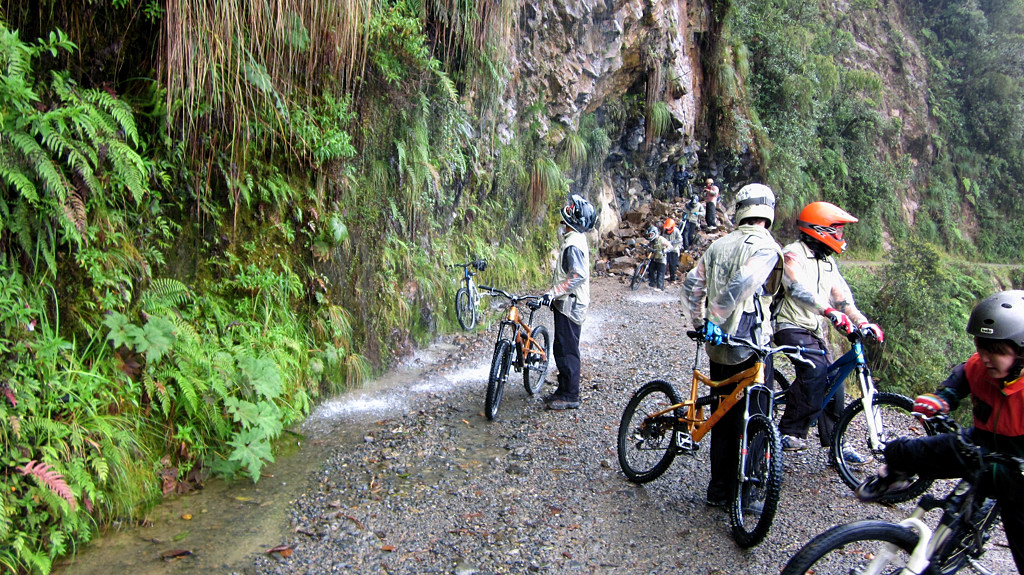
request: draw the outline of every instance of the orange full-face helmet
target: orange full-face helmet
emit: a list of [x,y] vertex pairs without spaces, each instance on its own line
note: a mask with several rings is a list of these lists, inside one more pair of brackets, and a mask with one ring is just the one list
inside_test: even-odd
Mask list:
[[842,253],[847,244],[843,237],[843,226],[848,223],[855,223],[859,220],[844,210],[828,202],[814,202],[807,205],[800,213],[797,224],[798,229],[827,246],[836,253]]
[[676,228],[676,223],[674,219],[669,218],[664,221],[663,228],[667,235],[673,233]]

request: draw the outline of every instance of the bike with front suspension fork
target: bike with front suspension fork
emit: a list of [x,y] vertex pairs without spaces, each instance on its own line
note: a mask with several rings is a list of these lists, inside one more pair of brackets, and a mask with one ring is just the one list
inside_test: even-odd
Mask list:
[[649,252],[639,264],[635,268],[630,281],[630,289],[636,291],[644,282],[649,283],[650,266],[653,258],[653,254]]
[[460,288],[456,291],[455,306],[457,318],[462,328],[468,331],[475,327],[480,317],[479,306],[481,297],[481,293],[473,279],[475,272],[470,267],[482,273],[486,268],[486,261],[482,259],[475,259],[465,263],[455,264],[448,267],[464,269]]
[[[877,391],[865,355],[863,340],[872,336],[870,331],[855,330],[845,335],[851,346],[850,350],[829,365],[826,374],[826,393],[822,405],[823,410],[845,383],[848,376],[854,373],[860,396],[846,405],[835,425],[831,439],[830,458],[844,483],[852,490],[884,463],[884,449],[889,442],[900,437],[919,437],[936,433],[931,426],[913,415],[913,400],[900,394]],[[931,480],[918,476],[907,488],[887,494],[882,501],[888,503],[908,501],[921,495],[932,485]],[[776,369],[775,381],[781,388],[775,392],[776,406],[784,403],[789,384]]]
[[[530,295],[514,295],[490,286],[480,286],[480,290],[485,290],[491,294],[505,297],[510,301],[502,316],[492,358],[485,401],[485,412],[488,420],[494,420],[497,416],[510,370],[522,372],[524,387],[529,395],[534,395],[541,389],[548,369],[551,349],[551,338],[546,327],[542,325],[533,326],[534,314],[541,307],[540,296]],[[528,315],[524,315],[519,305],[524,303],[529,310]]]
[[[810,350],[796,346],[767,347],[741,338],[726,336],[723,345],[751,349],[757,358],[753,366],[722,381],[714,381],[698,370],[703,339],[700,333],[692,330],[686,334],[697,343],[690,388],[686,399],[682,399],[671,384],[662,380],[651,381],[635,392],[625,408],[619,425],[617,447],[620,466],[628,479],[636,483],[645,483],[660,477],[679,454],[695,454],[701,440],[730,409],[743,409],[743,424],[739,450],[738,477],[730,508],[730,517],[733,537],[742,548],[759,544],[766,537],[777,510],[783,473],[781,437],[771,417],[756,412],[761,405],[767,405],[767,413],[771,413],[773,393],[765,384],[765,364],[769,357],[782,352],[798,358],[802,354],[825,354],[819,350]],[[712,388],[736,384],[735,391],[726,395],[700,395],[701,384]]]
[[[943,575],[951,575],[970,565],[980,573],[992,573],[978,563],[998,517],[998,506],[994,500],[986,498],[978,489],[978,480],[999,465],[1018,474],[1024,473],[1024,460],[997,452],[986,452],[969,442],[955,421],[945,415],[930,419],[932,427],[951,436],[963,461],[970,462],[971,476],[960,480],[944,498],[926,494],[920,498],[917,506],[908,518],[897,523],[877,520],[864,520],[834,527],[814,538],[800,549],[785,566],[781,575],[803,575],[812,573],[818,575],[908,575],[925,573]],[[926,514],[933,510],[941,510],[941,516],[934,528],[925,523]]]

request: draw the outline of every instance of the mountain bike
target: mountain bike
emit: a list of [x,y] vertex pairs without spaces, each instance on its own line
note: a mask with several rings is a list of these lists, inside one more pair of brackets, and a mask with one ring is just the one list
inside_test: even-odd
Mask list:
[[[935,434],[933,427],[912,414],[913,400],[900,394],[877,391],[865,355],[862,340],[872,337],[870,331],[855,330],[845,335],[851,346],[850,350],[830,364],[826,373],[828,391],[823,399],[822,410],[842,387],[850,374],[855,372],[861,397],[848,403],[837,421],[831,438],[830,459],[844,483],[854,489],[884,462],[884,450],[887,443],[898,437],[916,437]],[[909,487],[886,495],[882,502],[890,503],[903,502],[918,497],[931,486],[932,481],[918,476]],[[775,380],[780,389],[775,393],[776,405],[784,404],[790,383],[775,369]],[[865,460],[856,462],[848,459],[845,453],[855,453]]]
[[475,259],[465,263],[450,265],[451,268],[463,268],[464,272],[461,287],[457,290],[455,298],[455,307],[458,321],[464,330],[473,330],[479,318],[479,307],[481,295],[473,278],[476,272],[470,271],[471,267],[482,273],[486,268],[486,261],[482,259]]
[[649,282],[649,270],[653,254],[649,252],[641,262],[637,265],[631,278],[630,285],[631,290],[637,290],[643,282]]
[[[514,368],[516,372],[522,372],[524,387],[529,395],[535,395],[541,388],[548,369],[551,346],[551,339],[545,326],[532,326],[534,314],[541,306],[539,302],[541,296],[529,295],[514,295],[490,286],[480,286],[480,289],[507,298],[510,302],[500,323],[491,364],[485,402],[485,412],[488,420],[494,420],[499,409],[510,368]],[[526,318],[518,306],[525,302],[530,312]]]
[[[635,392],[625,408],[619,425],[617,447],[620,466],[628,479],[636,483],[646,483],[663,475],[678,454],[695,454],[701,440],[727,412],[743,399],[743,431],[740,443],[737,489],[733,495],[730,515],[733,537],[741,547],[751,547],[761,542],[766,536],[777,510],[783,472],[781,439],[774,421],[767,416],[751,412],[751,407],[767,403],[770,413],[774,394],[765,384],[765,361],[774,354],[787,353],[793,358],[805,353],[824,355],[822,351],[793,346],[767,347],[736,337],[725,337],[724,345],[751,349],[758,358],[754,366],[723,381],[713,381],[698,370],[703,339],[700,333],[690,330],[686,334],[697,343],[688,398],[682,401],[672,384],[662,380],[651,381]],[[700,384],[712,387],[736,384],[736,389],[728,395],[699,395]],[[717,408],[710,408],[717,401]]]
[[[927,494],[920,498],[917,506],[908,518],[898,523],[876,520],[864,520],[834,527],[812,539],[793,556],[784,568],[781,575],[828,574],[904,574],[933,573],[952,575],[970,563],[979,573],[991,573],[977,563],[998,517],[998,508],[994,500],[985,498],[977,489],[977,480],[997,463],[1022,472],[1023,460],[1000,453],[985,453],[966,439],[955,421],[945,416],[938,416],[930,420],[933,427],[952,434],[964,461],[969,461],[973,469],[972,477],[961,479],[943,499]],[[941,517],[934,529],[924,522],[925,514],[933,510],[941,510]]]

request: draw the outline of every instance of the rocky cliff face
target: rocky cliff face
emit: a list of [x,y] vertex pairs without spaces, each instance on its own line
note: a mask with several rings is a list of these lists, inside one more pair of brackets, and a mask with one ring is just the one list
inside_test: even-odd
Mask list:
[[[588,194],[601,205],[601,232],[617,229],[620,215],[653,199],[670,199],[674,193],[670,180],[675,170],[685,167],[698,174],[718,176],[725,167],[705,153],[708,126],[703,124],[710,89],[702,66],[701,37],[717,32],[708,28],[712,18],[710,3],[698,0],[541,0],[521,6],[518,19],[518,40],[508,65],[513,74],[504,99],[504,139],[510,140],[525,109],[541,101],[545,104],[541,130],[555,139],[578,128],[582,117],[591,113],[608,120],[608,106],[634,95],[643,101],[663,101],[672,116],[671,129],[655,141],[648,142],[644,117],[624,119],[612,136],[613,141],[601,173],[600,183]],[[856,42],[840,63],[848,68],[870,70],[882,78],[886,88],[879,106],[890,118],[899,118],[903,129],[892,141],[879,144],[893,159],[909,155],[913,169],[932,163],[934,126],[927,101],[927,66],[909,28],[901,3],[894,0],[879,0],[877,10],[850,10],[849,0],[834,0],[829,7],[836,26],[851,33]],[[904,217],[912,223],[916,206],[915,186],[924,186],[917,176],[903,200]],[[755,153],[730,177],[755,179],[761,167]],[[723,200],[728,206],[731,189],[725,188]],[[731,148],[744,148],[748,143],[739,143]]]
[[[698,146],[694,136],[701,96],[699,54],[693,40],[696,23],[706,20],[705,6],[683,0],[544,0],[521,7],[518,23],[519,38],[510,66],[514,74],[506,95],[505,139],[512,138],[512,127],[524,109],[538,102],[546,103],[546,113],[540,120],[545,134],[556,124],[568,132],[578,128],[583,115],[601,113],[608,102],[621,102],[626,95],[653,96],[666,105],[672,119],[670,130],[648,146],[643,118],[627,119],[613,143],[602,174],[596,200],[602,205],[600,228],[605,231],[617,227],[619,214],[653,196],[664,195],[670,187],[669,178],[680,160],[696,166]],[[624,158],[643,149],[644,174],[637,174],[624,165]]]

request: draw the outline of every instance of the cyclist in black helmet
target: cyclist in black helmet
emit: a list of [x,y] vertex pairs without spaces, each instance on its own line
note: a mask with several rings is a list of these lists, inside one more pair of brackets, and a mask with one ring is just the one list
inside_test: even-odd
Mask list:
[[558,372],[558,386],[556,391],[544,398],[547,408],[553,410],[577,409],[580,404],[579,384],[581,364],[579,346],[580,333],[590,301],[589,289],[590,281],[589,247],[584,234],[593,228],[596,217],[595,209],[591,203],[578,194],[573,194],[561,211],[562,223],[560,227],[561,248],[554,272],[555,284],[542,298],[541,302],[551,307],[554,318],[554,339],[552,353]]
[[[947,413],[958,406],[962,399],[969,397],[972,405],[973,426],[964,431],[970,442],[987,451],[995,451],[1024,458],[1024,319],[1024,289],[997,293],[984,299],[973,309],[967,324],[967,333],[973,336],[977,351],[964,363],[957,366],[935,393],[923,394],[915,399],[913,411],[926,417]],[[906,487],[914,474],[934,478],[958,478],[968,473],[968,465],[962,461],[955,439],[947,433],[913,439],[899,438],[886,445],[885,463],[876,475],[868,478],[857,488],[857,496],[864,501],[876,501],[889,492]],[[1005,533],[1019,573],[1024,571],[1024,479],[1020,470],[996,466],[989,473],[983,474],[979,487],[985,495],[998,500]]]

